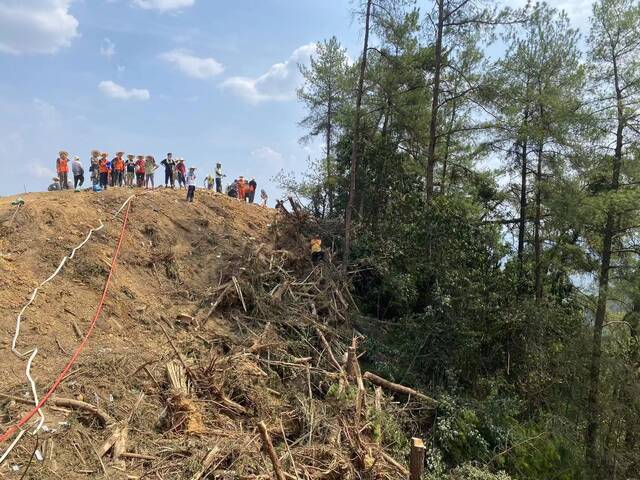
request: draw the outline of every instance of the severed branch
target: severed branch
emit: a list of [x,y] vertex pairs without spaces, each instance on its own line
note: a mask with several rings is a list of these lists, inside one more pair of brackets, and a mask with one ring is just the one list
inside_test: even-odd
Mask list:
[[282,469],[279,458],[274,448],[269,434],[265,423],[262,421],[258,423],[260,435],[262,439],[263,445],[269,456],[274,469],[275,475],[278,480],[287,480]]
[[376,385],[392,391],[406,395],[413,396],[421,400],[429,406],[433,408],[437,407],[438,403],[436,400],[416,390],[409,387],[391,382],[370,372],[365,372],[363,378]]
[[[103,410],[91,404],[77,400],[58,397],[51,397],[47,402],[57,406],[78,409],[91,414],[99,419],[104,427],[116,423],[116,420]],[[15,401],[18,403],[33,405],[33,400],[0,393],[0,397]]]
[[337,360],[334,355],[330,345],[323,334],[321,330],[316,326],[316,332],[322,343],[326,351],[333,366],[343,375],[344,371],[341,365]]

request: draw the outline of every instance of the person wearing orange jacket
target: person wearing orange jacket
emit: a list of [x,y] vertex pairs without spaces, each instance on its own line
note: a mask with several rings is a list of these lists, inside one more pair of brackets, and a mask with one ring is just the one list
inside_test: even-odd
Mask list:
[[68,162],[68,152],[64,151],[60,151],[58,159],[56,161],[56,169],[61,187],[61,189],[68,189],[68,173],[69,169]]
[[124,152],[117,152],[116,157],[112,162],[112,170],[113,168],[112,177],[112,182],[113,186],[117,186],[122,187],[123,183],[123,179],[125,167],[124,157],[123,159]]
[[110,169],[108,159],[108,153],[102,153],[98,165],[99,172],[100,186],[105,190],[107,189],[109,181],[109,177]]
[[246,182],[243,176],[240,176],[238,180],[237,181],[237,195],[239,200],[244,201],[245,201],[246,191]]

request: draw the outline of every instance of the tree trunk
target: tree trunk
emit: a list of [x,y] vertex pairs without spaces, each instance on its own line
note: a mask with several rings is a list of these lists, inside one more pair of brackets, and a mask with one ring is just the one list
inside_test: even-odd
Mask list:
[[[534,248],[535,282],[535,297],[537,304],[541,301],[543,297],[542,270],[541,257],[542,248],[540,231],[541,229],[541,192],[542,170],[544,142],[544,136],[542,133],[538,146],[537,164],[536,173],[535,208],[534,233]],[[544,126],[543,120],[544,116],[543,106],[539,105],[540,117],[540,125]]]
[[364,79],[366,72],[370,19],[372,4],[372,0],[367,0],[367,4],[365,20],[365,32],[362,58],[360,68],[360,74],[358,82],[358,87],[356,95],[356,106],[352,144],[350,176],[350,187],[348,201],[345,216],[345,245],[343,263],[345,271],[350,261],[352,215],[353,211],[356,191],[356,182],[358,155],[360,148],[360,126],[361,108],[364,89]]
[[[525,137],[520,143],[521,149],[521,174],[520,197],[520,215],[518,233],[517,260],[518,262],[518,289],[521,294],[524,290],[524,247],[526,230],[527,212],[527,169],[528,165],[527,161],[528,149],[526,134]],[[525,109],[524,116],[524,126],[526,131],[528,123],[529,112]]]
[[446,190],[446,185],[447,167],[449,155],[451,141],[452,131],[454,127],[455,118],[457,111],[456,104],[454,103],[452,110],[450,121],[447,132],[445,142],[445,146],[443,160],[442,176],[440,188],[440,193],[445,196]]
[[[585,437],[585,462],[588,468],[588,475],[594,480],[599,479],[597,456],[597,441],[600,424],[599,388],[600,380],[602,345],[602,332],[605,320],[608,300],[609,276],[611,261],[613,236],[615,232],[616,218],[614,207],[610,205],[607,212],[606,222],[602,234],[602,254],[598,284],[599,288],[597,306],[595,318],[589,374],[589,390],[587,408],[587,425]],[[617,104],[617,117],[616,144],[614,153],[610,191],[614,192],[618,190],[622,160],[623,136],[625,125],[623,99],[619,81],[619,76],[616,56],[612,53],[615,92]]]
[[438,7],[438,19],[436,29],[435,56],[434,61],[434,74],[432,90],[432,102],[429,132],[429,141],[427,154],[426,177],[426,192],[427,200],[431,199],[433,195],[434,183],[434,173],[436,161],[435,154],[436,149],[439,99],[441,78],[442,62],[442,46],[445,15],[444,8],[444,0],[436,0]]
[[333,211],[333,188],[331,184],[332,179],[331,164],[331,142],[333,113],[331,97],[328,102],[327,111],[327,117],[326,121],[327,125],[326,130],[326,176],[327,182],[326,187],[328,215],[331,218]]

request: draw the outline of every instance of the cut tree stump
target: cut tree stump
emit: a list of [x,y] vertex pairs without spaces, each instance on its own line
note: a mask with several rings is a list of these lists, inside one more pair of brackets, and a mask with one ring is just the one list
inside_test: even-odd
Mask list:
[[422,439],[415,437],[411,439],[410,468],[409,480],[420,480],[422,476],[424,468],[424,464],[426,448]]

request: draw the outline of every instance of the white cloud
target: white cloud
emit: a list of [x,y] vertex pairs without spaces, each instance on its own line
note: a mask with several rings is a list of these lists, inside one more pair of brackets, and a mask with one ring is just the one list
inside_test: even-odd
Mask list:
[[32,162],[27,165],[27,173],[33,177],[37,179],[50,179],[57,176],[55,171],[53,169],[46,166],[41,163],[37,162]]
[[141,8],[151,10],[156,10],[162,12],[164,12],[192,6],[195,4],[195,0],[132,0],[133,4]]
[[250,103],[255,104],[266,101],[282,101],[295,99],[295,91],[302,81],[297,64],[307,64],[311,55],[315,54],[316,44],[307,44],[296,49],[286,61],[272,65],[267,72],[257,78],[245,77],[232,77],[222,82],[220,86]]
[[61,114],[55,106],[44,100],[35,97],[32,101],[34,108],[37,114],[36,118],[41,126],[50,127],[57,127],[62,124],[63,118]]
[[100,55],[105,56],[110,59],[116,52],[115,48],[115,44],[108,38],[104,38],[101,44],[100,49]]
[[68,12],[72,0],[0,0],[0,52],[12,54],[53,54],[65,47],[69,47],[73,39],[78,36],[78,20]]
[[251,153],[251,157],[262,162],[267,164],[273,168],[281,168],[284,164],[284,156],[279,152],[267,146],[266,146],[255,149]]
[[173,65],[179,70],[190,77],[198,79],[206,79],[214,77],[220,74],[224,71],[224,66],[213,58],[203,58],[192,55],[187,50],[176,49],[159,55],[161,59]]
[[[589,27],[589,18],[591,17],[594,0],[558,0],[555,2],[548,2],[552,7],[560,11],[563,10],[567,13],[573,28],[579,28],[582,32],[584,34],[588,33]],[[502,5],[517,8],[522,8],[527,4],[527,0],[502,0]],[[530,9],[531,11],[531,5],[535,5],[535,2],[531,2]]]
[[103,94],[109,97],[117,99],[128,100],[132,99],[145,101],[150,99],[150,92],[146,89],[130,89],[128,90],[124,87],[109,80],[109,81],[101,81],[98,87]]

